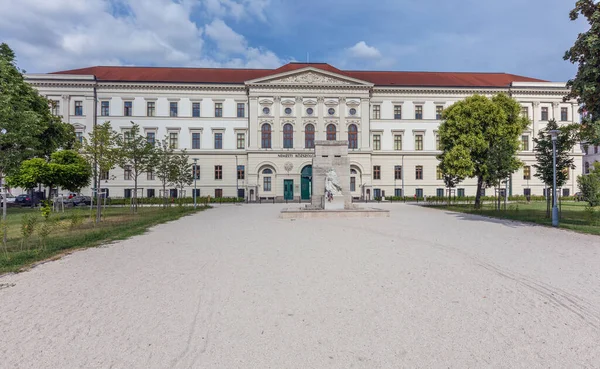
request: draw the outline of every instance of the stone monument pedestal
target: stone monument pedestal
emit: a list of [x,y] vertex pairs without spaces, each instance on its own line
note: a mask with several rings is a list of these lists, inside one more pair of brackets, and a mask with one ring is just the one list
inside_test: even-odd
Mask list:
[[330,201],[329,202],[326,198],[324,204],[324,209],[327,210],[341,210],[345,209],[345,200],[343,196],[333,196],[332,200]]

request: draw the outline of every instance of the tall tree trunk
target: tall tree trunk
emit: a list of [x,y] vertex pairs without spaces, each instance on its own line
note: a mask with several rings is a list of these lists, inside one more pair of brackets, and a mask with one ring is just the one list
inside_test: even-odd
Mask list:
[[100,171],[97,171],[97,179],[96,184],[97,182],[96,195],[97,206],[96,213],[96,223],[99,223],[101,220],[101,188]]
[[475,203],[474,205],[476,209],[482,208],[481,207],[481,192],[483,184],[483,177],[481,176],[479,176],[477,182],[477,190],[475,199]]
[[134,185],[133,204],[133,211],[136,212],[137,212],[137,195],[138,179],[137,172],[136,175],[134,179]]

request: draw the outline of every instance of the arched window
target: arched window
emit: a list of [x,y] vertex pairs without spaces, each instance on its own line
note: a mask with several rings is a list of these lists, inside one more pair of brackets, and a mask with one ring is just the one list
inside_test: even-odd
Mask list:
[[271,126],[268,124],[263,124],[261,128],[261,147],[264,148],[271,148]]
[[293,148],[293,126],[289,123],[284,125],[283,130],[283,147],[286,148]]
[[314,141],[315,129],[313,125],[308,123],[305,127],[305,148],[314,148]]
[[357,149],[358,146],[357,141],[358,141],[357,136],[357,128],[355,124],[352,124],[348,126],[348,148],[351,149]]
[[267,168],[262,171],[263,175],[263,191],[268,192],[270,192],[272,187],[272,179],[271,174],[272,176],[273,172],[270,168]]
[[335,141],[336,139],[336,126],[333,124],[329,124],[326,129],[327,135],[327,140],[331,141]]

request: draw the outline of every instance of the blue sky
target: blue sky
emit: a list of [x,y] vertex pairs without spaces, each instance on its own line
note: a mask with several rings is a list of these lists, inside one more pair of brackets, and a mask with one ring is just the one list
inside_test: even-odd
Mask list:
[[16,51],[20,66],[30,72],[47,72],[94,65],[188,66],[274,68],[290,61],[305,61],[309,52],[311,61],[327,62],[342,69],[507,72],[556,81],[566,81],[574,75],[576,67],[562,60],[563,54],[586,27],[584,22],[570,22],[568,15],[576,0],[371,0],[133,0],[0,0],[4,15],[0,17],[0,41],[6,42]]

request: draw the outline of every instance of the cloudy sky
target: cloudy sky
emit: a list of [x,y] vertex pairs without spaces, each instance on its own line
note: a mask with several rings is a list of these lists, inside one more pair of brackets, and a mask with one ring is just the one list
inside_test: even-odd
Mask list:
[[308,52],[311,61],[327,62],[343,69],[509,72],[556,81],[565,81],[574,75],[576,68],[561,58],[579,33],[587,28],[585,22],[571,22],[567,16],[576,0],[0,0],[0,42],[6,42],[16,51],[19,65],[29,72],[47,72],[96,65],[191,66],[212,66],[274,68],[290,61],[306,61]]

